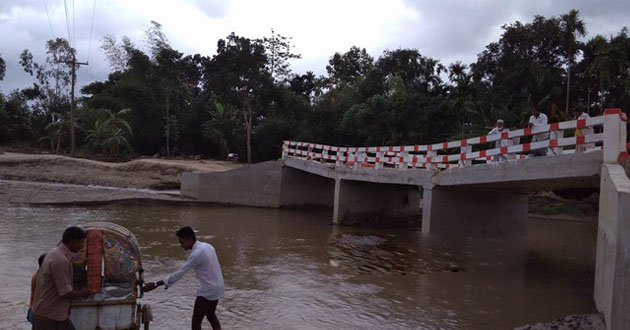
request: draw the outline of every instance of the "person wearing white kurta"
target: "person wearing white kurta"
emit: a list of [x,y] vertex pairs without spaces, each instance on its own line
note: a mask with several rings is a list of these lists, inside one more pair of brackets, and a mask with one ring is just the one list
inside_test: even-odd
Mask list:
[[221,329],[220,323],[216,315],[216,308],[219,299],[224,296],[225,287],[221,269],[214,247],[210,244],[197,241],[193,230],[189,227],[183,227],[175,233],[179,240],[180,246],[186,250],[192,250],[186,261],[178,270],[172,273],[156,283],[152,282],[148,283],[143,287],[143,291],[147,292],[152,290],[159,286],[164,285],[166,289],[174,284],[186,273],[193,268],[199,281],[192,319],[192,330],[201,329],[201,324],[204,317],[207,317],[214,330]]
[[[504,126],[504,122],[502,119],[498,119],[493,129],[486,134],[488,135],[501,134],[505,132],[509,132],[509,129]],[[508,147],[511,145],[510,140],[505,139],[501,139],[495,142],[495,148]],[[504,161],[508,160],[510,155],[497,154],[493,158],[494,162],[500,161]]]
[[[529,119],[529,128],[540,127],[538,126],[548,125],[548,118],[545,114],[540,112],[535,106],[532,110],[532,114]],[[532,142],[537,142],[541,141],[548,140],[549,136],[549,133],[543,133],[535,134],[532,139]],[[543,156],[547,155],[547,148],[542,149],[532,150],[529,155],[530,157]]]
[[[591,119],[590,115],[584,112],[579,108],[574,108],[573,113],[574,119],[578,120],[582,120]],[[575,132],[575,136],[582,136],[593,135],[594,131],[593,127],[587,127],[583,128],[576,128]],[[587,143],[589,144],[578,145],[577,144],[575,148],[576,152],[583,152],[587,150],[595,147],[594,143]]]

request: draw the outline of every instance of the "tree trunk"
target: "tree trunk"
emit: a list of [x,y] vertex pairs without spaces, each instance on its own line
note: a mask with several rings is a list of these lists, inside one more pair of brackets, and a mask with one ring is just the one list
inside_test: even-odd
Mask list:
[[166,151],[167,157],[170,157],[170,117],[169,98],[170,94],[167,90],[166,103]]
[[251,154],[251,142],[252,120],[252,112],[251,105],[247,99],[244,103],[244,117],[246,128],[246,138],[247,158],[247,162],[251,164],[252,163]]
[[591,93],[590,84],[590,76],[589,79],[587,82],[587,114],[590,115],[590,91]]
[[568,62],[567,73],[567,88],[566,107],[565,105],[566,111],[567,119],[570,118],[569,108],[570,90],[570,73],[571,61]]

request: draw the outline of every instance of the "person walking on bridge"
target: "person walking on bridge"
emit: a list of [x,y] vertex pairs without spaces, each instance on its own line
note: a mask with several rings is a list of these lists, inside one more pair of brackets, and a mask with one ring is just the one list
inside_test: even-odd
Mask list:
[[199,280],[200,284],[194,306],[192,318],[192,329],[195,330],[201,329],[202,322],[205,316],[211,324],[213,330],[220,330],[221,326],[216,314],[216,309],[219,299],[224,296],[224,281],[220,265],[214,247],[210,244],[202,242],[196,240],[195,231],[190,227],[187,226],[180,229],[176,232],[180,245],[185,250],[192,250],[185,263],[175,272],[169,275],[162,280],[148,283],[143,287],[143,292],[148,292],[162,285],[167,288],[173,285],[187,272],[193,268]]
[[[532,114],[529,119],[528,128],[533,128],[548,125],[548,118],[545,114],[540,112],[537,107],[532,107]],[[547,148],[540,149],[536,149],[531,151],[528,157],[532,157],[545,156],[547,155]],[[549,139],[549,133],[546,132],[544,133],[535,134],[532,139],[532,142],[544,141]]]

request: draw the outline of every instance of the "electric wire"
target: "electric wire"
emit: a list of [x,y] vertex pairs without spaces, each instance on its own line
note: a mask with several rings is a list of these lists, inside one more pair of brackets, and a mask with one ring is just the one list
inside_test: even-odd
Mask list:
[[[88,45],[87,60],[86,62],[89,63],[90,56],[91,50],[91,44],[93,36],[94,19],[95,17],[96,0],[94,0],[93,3],[92,21],[91,24],[89,41]],[[93,77],[90,73],[90,67],[88,64],[85,71],[85,76],[89,76],[98,81],[100,79]]]
[[75,0],[73,0],[72,3],[72,22],[73,38],[74,43],[72,47],[76,49],[76,33],[75,14]]
[[93,35],[93,31],[95,14],[96,0],[94,0],[93,3],[93,8],[91,25],[90,32],[90,36],[88,48],[87,62],[89,62],[91,50],[91,44]]
[[46,0],[42,0],[43,3],[46,11],[47,16],[50,29],[53,40],[54,38],[54,33],[52,25],[49,14],[46,3]]
[[68,42],[71,46],[72,45],[72,41],[70,37],[71,37],[70,30],[69,20],[68,11],[67,0],[64,0],[64,7],[66,20],[66,24],[68,37]]

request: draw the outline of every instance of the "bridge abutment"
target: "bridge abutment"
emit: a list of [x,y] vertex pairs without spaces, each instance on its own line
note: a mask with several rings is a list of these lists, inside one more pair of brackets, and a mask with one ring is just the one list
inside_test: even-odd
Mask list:
[[407,223],[412,222],[420,217],[420,188],[416,186],[392,184],[383,184],[339,179],[335,179],[333,218],[333,224],[361,224],[367,222],[374,222],[394,224],[401,221]]
[[607,329],[612,330],[630,329],[630,274],[630,181],[621,165],[603,164],[602,169],[600,191],[600,199],[596,261],[595,284],[594,296],[597,308],[605,317]]
[[422,230],[423,234],[454,235],[462,234],[476,236],[525,236],[527,231],[528,209],[528,197],[527,193],[474,190],[448,189],[437,187],[423,189],[422,212]]

